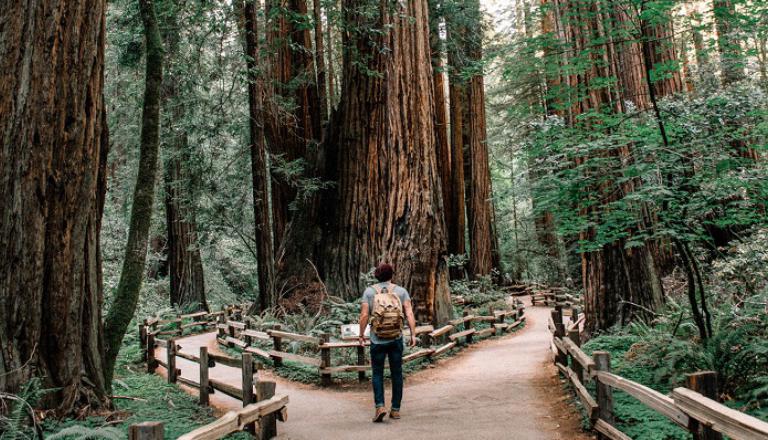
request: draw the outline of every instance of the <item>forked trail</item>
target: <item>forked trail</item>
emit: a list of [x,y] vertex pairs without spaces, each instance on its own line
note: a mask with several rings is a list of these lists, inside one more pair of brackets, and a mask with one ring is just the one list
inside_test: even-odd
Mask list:
[[[550,358],[548,324],[549,308],[530,307],[526,309],[527,324],[523,330],[500,338],[486,340],[471,346],[452,358],[439,360],[436,367],[423,370],[406,378],[401,421],[389,420],[382,424],[370,423],[373,407],[369,386],[351,385],[347,388],[324,389],[315,386],[299,384],[275,377],[268,371],[259,371],[260,377],[276,381],[278,394],[289,394],[288,422],[277,425],[280,439],[303,440],[385,439],[404,438],[416,440],[427,439],[587,439],[592,437],[581,431],[578,414],[568,405],[566,394],[559,382]],[[200,346],[208,346],[210,352],[219,352],[214,332],[178,339],[182,352],[197,354]],[[238,386],[242,383],[240,369],[218,366],[210,370],[211,377]],[[222,411],[242,407],[238,400],[217,393],[210,396],[212,406]],[[184,377],[194,379],[198,376],[197,364],[178,358],[177,365]]]

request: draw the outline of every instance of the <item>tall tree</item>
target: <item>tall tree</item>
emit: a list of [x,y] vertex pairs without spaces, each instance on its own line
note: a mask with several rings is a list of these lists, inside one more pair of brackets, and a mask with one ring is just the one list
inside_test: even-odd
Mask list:
[[133,194],[129,231],[120,278],[113,302],[107,314],[105,324],[106,363],[105,374],[106,378],[111,381],[117,356],[125,333],[135,311],[144,277],[149,230],[150,228],[158,163],[161,95],[162,90],[164,49],[153,0],[139,0],[139,8],[144,30],[146,49],[146,68],[141,130],[139,167]]
[[168,272],[170,279],[170,305],[196,311],[208,309],[206,298],[203,265],[198,241],[195,200],[194,177],[190,171],[191,158],[188,133],[185,125],[185,110],[187,104],[184,99],[184,77],[181,72],[179,18],[182,6],[174,0],[165,6],[167,10],[161,27],[166,50],[166,79],[163,83],[162,100],[162,107],[167,110],[163,147],[165,151],[164,178],[168,265]]
[[451,167],[450,174],[451,178],[450,191],[450,210],[446,211],[447,223],[448,245],[449,253],[457,255],[466,254],[466,209],[464,149],[465,137],[464,129],[465,111],[465,85],[457,68],[461,58],[460,45],[456,45],[463,37],[464,33],[462,28],[454,26],[447,26],[447,40],[451,42],[448,52],[448,63],[450,67],[449,88],[450,147]]
[[190,310],[207,310],[203,265],[198,240],[196,216],[194,204],[191,198],[189,189],[191,177],[186,164],[189,160],[187,133],[179,133],[170,139],[171,144],[165,164],[165,203],[168,256],[168,266],[170,281],[170,304]]
[[[324,177],[336,184],[322,194],[321,200],[297,211],[298,219],[320,213],[316,221],[298,222],[295,216],[286,239],[308,252],[297,252],[296,246],[281,253],[279,286],[284,284],[293,291],[311,288],[318,276],[323,279],[326,290],[348,298],[357,297],[364,287],[361,275],[382,260],[394,263],[397,282],[412,292],[419,318],[443,323],[451,314],[446,263],[444,259],[446,244],[436,160],[432,71],[430,61],[428,13],[426,0],[395,3],[385,0],[345,0],[343,4],[345,35],[341,102],[318,163],[326,163]],[[307,265],[308,254],[314,256]]]
[[260,3],[258,0],[245,0],[243,4],[244,26],[244,44],[248,74],[249,127],[254,220],[254,239],[257,253],[259,294],[258,311],[262,311],[276,304],[274,284],[274,261],[272,229],[269,208],[269,191],[268,184],[269,172],[267,167],[264,125],[263,87],[260,72],[262,58],[260,54],[258,24],[258,11]]
[[430,60],[428,10],[426,0],[393,3],[386,0],[344,0],[345,25],[349,30],[345,42],[344,76],[338,134],[333,140],[339,149],[336,162],[338,171],[336,215],[322,262],[331,290],[352,296],[363,290],[360,275],[381,260],[391,261],[397,270],[397,282],[413,292],[417,314],[424,319],[442,322],[451,314],[447,285],[448,277],[446,264],[443,260],[446,244],[436,160],[433,81]]
[[[285,169],[291,164],[306,159],[308,146],[317,143],[320,137],[321,115],[313,52],[311,31],[313,27],[308,12],[306,0],[267,0],[266,7],[268,20],[267,39],[271,55],[271,85],[267,109],[268,117],[265,132],[270,153],[274,158],[286,163]],[[272,200],[275,248],[279,247],[291,216],[290,206],[296,196],[295,182],[284,172],[273,173]]]
[[472,0],[464,2],[454,2],[450,16],[447,20],[452,50],[448,60],[453,73],[451,80],[451,113],[452,138],[455,143],[461,140],[464,159],[464,172],[465,194],[467,201],[466,216],[469,227],[469,271],[472,276],[490,274],[492,269],[499,265],[498,246],[495,235],[487,138],[483,68],[483,22],[479,1]]
[[[466,91],[468,148],[471,172],[471,196],[469,202],[469,209],[471,213],[471,222],[469,226],[470,246],[470,275],[489,275],[492,269],[499,267],[498,245],[495,233],[488,148],[487,137],[483,64],[483,32],[466,32],[466,55],[471,64]],[[479,0],[469,0],[468,5],[469,24],[469,29],[483,29]]]
[[32,377],[42,377],[44,388],[50,390],[41,404],[65,416],[80,407],[96,408],[109,406],[104,368],[101,314],[102,298],[101,258],[99,240],[106,182],[107,130],[103,94],[106,1],[45,0],[32,3],[8,2],[0,10],[0,176],[0,316],[0,390],[17,394]]
[[445,45],[441,34],[441,24],[443,20],[440,1],[436,0],[429,0],[430,12],[429,16],[430,22],[430,45],[433,73],[433,78],[435,94],[435,131],[437,162],[441,185],[441,195],[443,202],[445,222],[448,226],[454,219],[452,213],[455,208],[453,204],[454,198],[451,193],[451,173],[452,169],[448,125],[448,111],[447,106],[448,102],[446,93],[447,85],[445,70]]

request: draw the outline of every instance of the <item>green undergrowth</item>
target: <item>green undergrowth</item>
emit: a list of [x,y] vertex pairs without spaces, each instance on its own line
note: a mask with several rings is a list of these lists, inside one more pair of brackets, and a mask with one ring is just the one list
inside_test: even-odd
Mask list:
[[[680,440],[692,438],[690,434],[670,421],[664,416],[642,404],[632,397],[622,391],[614,390],[614,411],[618,428],[631,438],[647,440]],[[650,387],[658,391],[666,394],[670,392],[672,387],[654,380],[655,371],[636,366],[631,360],[631,349],[640,339],[635,335],[603,335],[595,338],[586,343],[583,348],[586,353],[591,355],[595,351],[606,351],[610,353],[612,372],[628,379]],[[593,396],[595,395],[594,382],[590,382],[588,388]]]
[[[684,384],[686,373],[709,370],[718,374],[719,398],[726,405],[761,419],[768,421],[768,318],[764,312],[765,295],[748,299],[737,307],[727,302],[718,303],[713,315],[713,336],[702,343],[689,323],[678,318],[685,309],[674,304],[651,325],[635,324],[594,337],[582,347],[590,355],[595,351],[610,352],[612,372],[665,394]],[[618,429],[635,439],[664,440],[690,439],[691,435],[660,414],[652,410],[625,393],[614,389],[614,408]],[[594,395],[594,382],[586,385]]]
[[[142,373],[124,368],[114,383],[113,395],[120,396],[113,400],[116,412],[97,417],[89,417],[84,420],[45,421],[44,427],[46,438],[63,439],[96,439],[127,438],[128,427],[132,424],[148,421],[163,422],[165,439],[174,439],[192,430],[212,422],[216,419],[210,409],[199,405],[196,398],[182,391],[178,386],[167,383],[161,376]],[[244,433],[237,433],[225,438],[231,439],[246,439],[251,437]]]

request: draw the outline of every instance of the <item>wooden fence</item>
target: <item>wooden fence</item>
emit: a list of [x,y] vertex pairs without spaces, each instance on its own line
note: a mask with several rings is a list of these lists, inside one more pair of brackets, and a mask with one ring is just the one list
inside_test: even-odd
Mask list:
[[[372,368],[365,354],[365,347],[370,344],[367,340],[362,346],[356,338],[349,340],[332,340],[328,334],[322,334],[315,336],[286,332],[279,324],[263,331],[253,330],[250,320],[237,321],[227,314],[221,314],[217,326],[217,340],[221,344],[240,349],[244,353],[249,353],[265,359],[272,359],[274,366],[281,366],[284,360],[316,367],[323,386],[331,385],[333,373],[357,372],[359,381],[366,381],[366,372]],[[524,322],[524,306],[518,301],[512,309],[495,311],[487,316],[478,316],[465,311],[463,316],[436,330],[432,325],[420,325],[415,330],[416,335],[420,340],[421,349],[403,357],[404,364],[425,357],[431,358],[439,356],[458,346],[471,343],[476,339],[498,334],[514,329]],[[335,354],[338,350],[356,348],[356,361],[354,365],[334,365]],[[311,356],[286,351],[284,344],[289,341],[296,341],[302,343],[305,350],[315,355]],[[487,328],[477,328],[480,322],[488,323]]]
[[[699,372],[687,375],[686,387],[675,388],[669,396],[612,373],[609,353],[597,351],[590,357],[580,349],[581,337],[578,326],[584,317],[573,313],[569,325],[565,325],[561,306],[556,306],[548,322],[550,330],[553,334],[552,343],[557,368],[570,383],[586,411],[593,429],[598,432],[598,439],[632,440],[615,426],[612,389],[618,389],[630,395],[646,406],[669,418],[672,422],[689,431],[696,440],[721,440],[723,434],[735,440],[768,440],[768,423],[725,406],[717,402],[717,380],[715,372]],[[596,392],[594,398],[584,385],[594,380]]]
[[[243,431],[251,432],[260,439],[266,440],[276,436],[276,430],[274,426],[274,420],[287,421],[287,412],[288,396],[280,395],[247,405],[240,410],[228,412],[214,422],[199,428],[181,436],[176,440],[215,440],[220,439],[234,432]],[[129,440],[162,440],[164,436],[163,424],[159,422],[145,422],[129,426]]]
[[[288,396],[275,396],[275,381],[253,381],[261,364],[254,362],[252,353],[243,353],[240,359],[208,352],[207,347],[199,347],[199,354],[182,353],[177,337],[209,332],[224,317],[240,317],[245,307],[227,306],[216,312],[201,312],[178,316],[170,319],[148,318],[139,325],[140,341],[148,373],[154,373],[159,365],[166,369],[168,383],[179,383],[198,390],[200,405],[209,406],[209,396],[217,391],[242,401],[243,410],[229,412],[213,423],[180,437],[187,440],[200,440],[219,439],[233,432],[246,430],[266,439],[276,436],[276,420],[286,421]],[[129,432],[129,439],[163,439],[162,425],[153,421],[131,426]],[[243,384],[239,387],[211,378],[209,370],[219,364],[240,369]],[[198,365],[199,379],[195,380],[182,377],[176,362],[177,358],[183,358]],[[155,357],[156,347],[164,347],[167,355],[162,359]],[[159,335],[169,335],[170,339],[160,339]],[[169,325],[175,328],[163,329]]]
[[567,292],[566,288],[558,287],[549,287],[548,290],[535,290],[531,295],[531,301],[533,306],[539,305],[552,306],[558,305],[568,307],[582,307],[582,298],[568,293]]

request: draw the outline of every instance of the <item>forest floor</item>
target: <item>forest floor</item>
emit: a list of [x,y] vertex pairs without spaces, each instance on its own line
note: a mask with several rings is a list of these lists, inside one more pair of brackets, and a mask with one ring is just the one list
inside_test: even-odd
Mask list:
[[[344,384],[326,388],[292,382],[276,376],[269,371],[259,371],[260,379],[277,381],[277,394],[289,395],[288,422],[278,424],[279,439],[301,440],[358,439],[362,436],[370,440],[395,438],[426,439],[500,439],[505,438],[547,440],[593,438],[582,430],[579,415],[561,384],[552,363],[547,326],[548,308],[527,306],[525,329],[507,336],[485,340],[467,347],[454,356],[437,361],[432,367],[408,375],[405,386],[401,420],[388,420],[382,424],[372,424],[373,406],[370,384]],[[197,354],[200,346],[207,345],[210,352],[221,353],[213,332],[177,340],[182,352]],[[224,366],[218,366],[210,370],[210,377],[238,386],[242,383],[240,370]],[[212,407],[222,412],[243,406],[238,400],[217,393],[210,396]],[[197,380],[197,364],[177,357],[177,365],[184,377]],[[165,355],[163,347],[155,354],[162,359]]]

